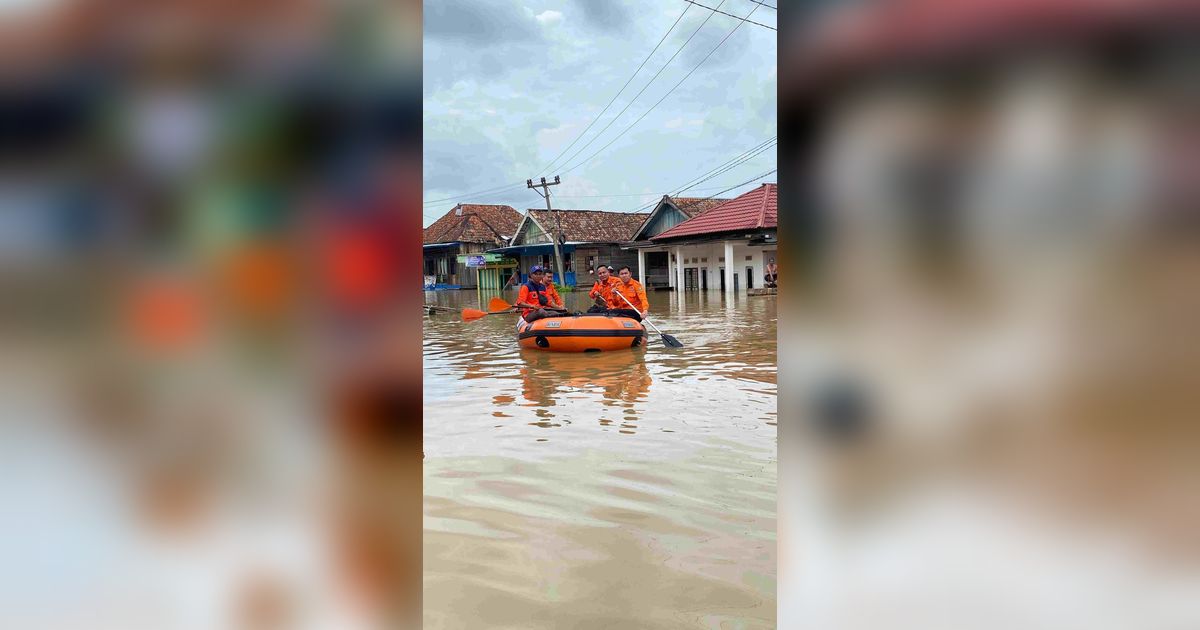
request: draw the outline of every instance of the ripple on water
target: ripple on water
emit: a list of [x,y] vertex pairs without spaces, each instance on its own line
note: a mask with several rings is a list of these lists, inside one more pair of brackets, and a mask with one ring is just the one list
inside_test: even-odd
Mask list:
[[[497,626],[530,628],[593,627],[664,628],[691,627],[774,627],[776,376],[774,304],[742,298],[727,310],[719,294],[689,295],[682,311],[674,294],[651,294],[655,323],[684,342],[684,349],[666,349],[656,339],[643,349],[589,354],[557,354],[522,350],[516,345],[511,316],[495,316],[464,324],[456,315],[426,317],[424,330],[425,466],[425,608],[428,627],[462,627],[466,611],[455,602],[472,601],[470,614],[484,616]],[[475,307],[488,298],[472,292],[439,292],[425,297],[456,308]]]

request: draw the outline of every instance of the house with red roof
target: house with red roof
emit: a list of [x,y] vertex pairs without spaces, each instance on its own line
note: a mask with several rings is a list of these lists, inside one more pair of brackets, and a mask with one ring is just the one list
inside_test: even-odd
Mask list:
[[639,281],[649,289],[674,288],[675,276],[670,273],[670,254],[667,248],[653,243],[650,239],[683,222],[696,217],[726,202],[729,198],[703,198],[675,197],[664,195],[637,229],[630,242],[625,244],[627,249],[636,250],[638,267],[641,271]]
[[523,218],[520,212],[508,205],[468,204],[460,203],[423,230],[424,275],[426,288],[443,289],[476,288],[507,276],[517,265],[516,261],[485,255],[486,250],[505,244],[512,238]]
[[639,230],[638,238],[627,246],[638,251],[638,278],[645,284],[648,278],[647,260],[655,253],[664,252],[668,263],[669,285],[676,290],[725,290],[741,291],[762,286],[765,267],[776,258],[777,238],[777,184],[766,183],[735,198],[695,212],[694,216],[647,237],[648,230]]

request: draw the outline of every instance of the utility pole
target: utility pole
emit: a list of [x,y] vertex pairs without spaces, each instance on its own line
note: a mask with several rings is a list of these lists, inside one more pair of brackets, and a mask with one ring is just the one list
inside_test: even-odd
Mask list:
[[[565,285],[566,281],[563,265],[563,259],[561,254],[559,241],[561,236],[561,226],[558,213],[553,210],[548,189],[549,186],[560,184],[559,176],[555,176],[553,182],[547,182],[546,178],[542,177],[539,184],[534,184],[532,179],[527,179],[527,187],[534,190],[546,200],[547,209],[555,219],[554,233],[552,237],[556,269],[560,283]],[[542,188],[540,192],[535,189]]]

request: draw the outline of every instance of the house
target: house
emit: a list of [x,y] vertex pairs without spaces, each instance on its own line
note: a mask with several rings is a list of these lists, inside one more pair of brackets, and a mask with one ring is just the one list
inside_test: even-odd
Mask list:
[[519,260],[522,282],[527,278],[528,269],[535,265],[545,266],[554,272],[554,282],[561,284],[555,267],[553,242],[550,236],[555,229],[561,228],[560,248],[562,253],[566,285],[590,284],[592,271],[597,264],[605,264],[617,268],[622,265],[634,266],[637,262],[635,253],[620,248],[648,217],[648,213],[630,213],[594,210],[527,210],[527,213],[507,246],[491,249],[489,253],[500,254]]
[[510,205],[459,204],[423,230],[424,275],[426,288],[448,289],[471,288],[494,284],[498,278],[505,278],[516,266],[516,261],[483,254],[487,250],[506,243],[516,233],[516,229],[522,220],[522,215]]
[[673,197],[664,195],[636,231],[630,241],[622,245],[627,249],[637,249],[639,265],[639,281],[649,289],[675,287],[674,277],[669,270],[669,248],[653,242],[651,238],[685,221],[697,217],[729,200],[725,198],[703,198]]
[[668,251],[669,271],[672,276],[672,286],[689,290],[724,290],[743,291],[762,285],[765,266],[776,257],[777,235],[777,184],[766,183],[737,197],[710,208],[649,238],[650,244],[634,247],[638,253],[639,277],[645,277],[647,250]]

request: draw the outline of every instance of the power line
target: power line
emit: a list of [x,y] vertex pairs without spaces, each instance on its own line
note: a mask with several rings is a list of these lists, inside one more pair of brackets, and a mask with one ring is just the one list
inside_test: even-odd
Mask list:
[[[558,195],[559,199],[604,198],[631,197],[660,197],[665,194],[669,195],[669,192],[647,192],[645,193],[617,194],[605,195]],[[695,190],[699,191],[704,191],[715,190],[721,187],[718,186],[714,187],[709,187]]]
[[[589,146],[605,133],[617,119],[621,117],[637,99],[661,74],[706,24],[711,19],[714,14],[710,13],[685,42],[628,103],[601,131],[567,159],[565,163],[570,163]],[[723,0],[719,6],[726,0]]]
[[726,192],[730,191],[755,181],[773,173],[777,172],[777,168],[772,170],[765,172],[737,185],[732,186],[710,196],[705,198],[705,200],[714,198],[715,197]]
[[[777,136],[755,145],[751,148],[705,172],[681,186],[674,188],[672,193],[667,193],[671,196],[675,196],[682,192],[729,170],[744,163],[764,151],[777,141]],[[642,210],[655,204],[652,202],[634,210],[634,212]]]
[[496,193],[525,186],[524,182],[506,185],[498,187],[465,193],[451,197],[424,201],[422,205],[429,205],[449,201],[453,201],[465,197],[483,194]]
[[676,190],[676,194],[681,193],[743,164],[756,157],[767,150],[775,147],[778,143],[773,139],[739,156],[725,165],[719,166],[715,169],[681,187]]
[[585,129],[572,140],[570,144],[538,171],[539,175],[545,174],[546,170],[582,138],[603,115],[638,74],[690,9],[690,4],[684,10],[656,45],[622,87],[589,124]]
[[777,10],[777,7],[773,6],[760,2],[757,0],[749,0],[749,1],[759,5],[773,10]]
[[[777,28],[756,22],[728,13],[700,4],[691,0],[683,0],[690,4],[724,15],[738,19],[748,23],[757,25],[774,31],[778,30]],[[754,4],[758,4],[761,6],[767,6],[757,2]],[[771,9],[775,7],[767,7]]]
[[[562,171],[565,174],[589,162],[611,145],[618,139],[635,126],[660,104],[684,82],[718,49],[735,33],[745,21],[739,21],[737,25],[693,68],[661,98],[628,127],[622,131],[599,150],[584,160]],[[751,15],[758,9],[757,4],[746,17]]]

